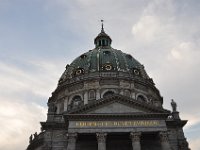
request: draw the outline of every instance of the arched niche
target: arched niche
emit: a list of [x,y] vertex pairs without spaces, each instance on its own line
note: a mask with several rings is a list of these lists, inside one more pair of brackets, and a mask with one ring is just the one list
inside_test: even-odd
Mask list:
[[70,106],[71,104],[71,109],[73,109],[79,107],[83,105],[83,100],[81,96],[80,95],[76,95],[72,98],[71,102]]
[[111,96],[115,94],[115,92],[113,91],[108,91],[103,94],[103,98]]
[[117,94],[117,91],[114,89],[105,89],[101,91],[101,98],[104,98],[107,94],[107,97],[110,93],[110,95]]
[[96,91],[94,90],[89,90],[88,95],[89,100],[93,100],[96,99]]

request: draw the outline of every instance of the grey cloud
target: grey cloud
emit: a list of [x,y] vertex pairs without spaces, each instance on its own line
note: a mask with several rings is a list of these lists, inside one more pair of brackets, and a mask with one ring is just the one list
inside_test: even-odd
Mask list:
[[[1,102],[0,111],[1,109],[0,120],[1,124],[0,125],[1,130],[0,133],[1,134],[0,141],[0,149],[8,150],[15,149],[25,149],[27,144],[28,144],[28,138],[32,132],[33,133],[40,130],[38,129],[40,129],[38,120],[45,120],[46,110],[46,109],[33,103],[28,105],[22,103],[18,103],[12,100],[13,101],[9,101],[5,99]],[[11,142],[11,138],[12,140],[12,145]]]

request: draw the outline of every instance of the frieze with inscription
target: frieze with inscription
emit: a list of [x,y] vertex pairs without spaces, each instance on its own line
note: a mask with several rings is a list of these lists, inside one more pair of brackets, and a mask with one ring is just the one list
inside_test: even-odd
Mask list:
[[163,125],[163,123],[161,121],[157,120],[128,120],[126,121],[72,121],[70,122],[70,126],[73,126],[75,128],[96,128],[113,127],[158,127]]

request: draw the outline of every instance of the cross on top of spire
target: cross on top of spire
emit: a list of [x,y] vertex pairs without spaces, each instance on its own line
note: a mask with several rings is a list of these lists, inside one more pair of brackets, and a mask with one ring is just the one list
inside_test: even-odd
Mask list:
[[103,25],[104,20],[101,20],[102,25],[101,30],[101,32],[104,32],[104,23]]

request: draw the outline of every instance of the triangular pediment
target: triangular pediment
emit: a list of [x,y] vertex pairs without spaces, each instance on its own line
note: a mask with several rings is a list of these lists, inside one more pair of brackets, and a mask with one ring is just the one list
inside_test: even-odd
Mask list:
[[146,111],[142,110],[138,109],[140,108],[135,108],[126,104],[118,102],[119,101],[114,101],[110,103],[109,103],[106,105],[101,105],[92,109],[93,110],[88,110],[87,113],[92,114],[100,114],[105,113],[103,114],[107,113],[111,114],[116,113],[114,114],[119,113],[143,113]]
[[65,113],[70,114],[131,114],[135,113],[133,114],[159,113],[169,113],[169,111],[162,108],[158,108],[150,104],[144,103],[145,102],[140,102],[131,98],[126,97],[121,95],[114,95],[112,96],[100,99],[88,104],[67,112]]

